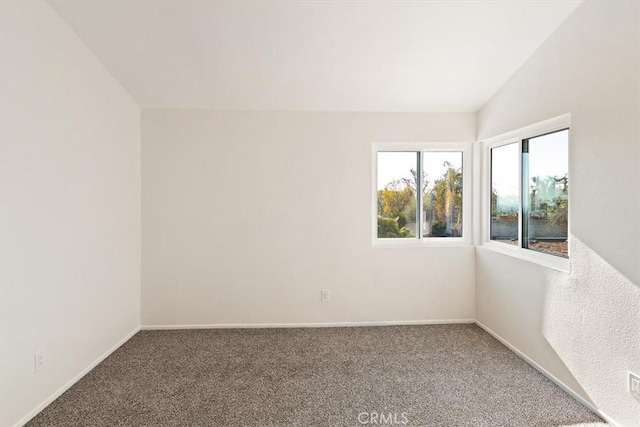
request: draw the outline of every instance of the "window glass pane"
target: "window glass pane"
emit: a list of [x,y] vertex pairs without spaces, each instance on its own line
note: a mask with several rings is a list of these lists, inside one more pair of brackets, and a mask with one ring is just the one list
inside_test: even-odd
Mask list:
[[523,224],[523,247],[542,252],[567,257],[568,249],[568,130],[565,130],[525,140],[523,147],[523,178],[525,197],[523,208],[527,220]]
[[462,237],[462,202],[463,198],[462,177],[462,152],[423,152],[423,159],[423,237]]
[[417,234],[416,229],[417,224],[416,203],[416,176],[418,157],[418,152],[377,152],[377,186],[378,238],[415,238]]
[[490,240],[516,245],[518,244],[519,197],[519,166],[520,160],[519,143],[513,143],[491,149],[491,211]]

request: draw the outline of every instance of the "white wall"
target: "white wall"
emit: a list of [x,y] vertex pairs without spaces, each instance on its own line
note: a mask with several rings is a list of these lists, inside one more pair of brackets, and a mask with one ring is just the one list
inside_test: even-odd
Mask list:
[[[143,325],[316,323],[474,319],[478,319],[623,425],[640,425],[640,406],[625,393],[626,370],[640,371],[640,223],[628,219],[640,218],[640,167],[639,5],[635,2],[585,2],[478,114],[478,137],[485,138],[568,112],[572,113],[571,178],[572,272],[569,276],[486,250],[469,247],[427,248],[372,248],[371,243],[371,141],[472,141],[476,138],[475,114],[431,114],[236,112],[150,110],[143,112]],[[2,406],[1,425],[13,425],[138,327],[140,312],[140,111],[128,95],[44,2],[2,2],[2,165],[1,178]],[[48,367],[34,375],[33,352],[45,348]],[[331,289],[332,302],[320,303],[320,289]]]
[[[124,90],[45,2],[3,2],[1,6],[2,17],[1,114],[1,309],[1,426],[11,426],[29,414],[140,325],[140,110]],[[45,349],[47,367],[34,374],[34,351]]]
[[[292,113],[282,112],[223,112],[172,110],[143,110],[143,325],[261,324],[474,319],[474,247],[426,248],[373,248],[371,242],[371,153],[373,141],[473,141],[475,136],[475,114]],[[331,303],[320,303],[320,289],[331,289]]]
[[606,414],[624,426],[640,426],[640,405],[626,392],[627,370],[640,371],[640,209],[640,53],[640,2],[597,2],[587,1],[582,4],[483,108],[478,115],[479,140],[566,113],[572,113],[570,157],[571,200],[570,208],[572,273],[568,276],[482,249],[477,250],[477,318],[579,393],[584,392],[574,386],[574,376],[592,401]]

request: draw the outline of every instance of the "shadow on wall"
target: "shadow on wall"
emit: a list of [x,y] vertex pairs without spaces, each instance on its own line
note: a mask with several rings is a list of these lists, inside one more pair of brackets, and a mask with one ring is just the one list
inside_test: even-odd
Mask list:
[[640,373],[640,288],[615,269],[576,237],[570,236],[571,275],[553,271],[548,272],[543,318],[543,334],[594,403],[606,416],[623,425],[640,426],[640,402],[636,401],[628,391],[628,371]]

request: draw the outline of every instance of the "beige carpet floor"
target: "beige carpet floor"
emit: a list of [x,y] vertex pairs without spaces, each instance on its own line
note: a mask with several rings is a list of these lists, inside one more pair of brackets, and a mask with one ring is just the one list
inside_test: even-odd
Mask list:
[[29,426],[336,426],[393,425],[459,427],[470,426],[535,426],[546,427],[601,422],[599,418],[476,325],[434,325],[430,326],[392,326],[384,327],[147,331],[140,332],[83,378],[30,422]]

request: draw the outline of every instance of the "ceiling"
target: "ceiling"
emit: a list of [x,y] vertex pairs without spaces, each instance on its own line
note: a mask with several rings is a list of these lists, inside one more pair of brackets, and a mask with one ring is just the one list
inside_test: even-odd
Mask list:
[[140,104],[143,108],[205,108],[227,110],[470,112],[478,110],[507,80],[576,7],[581,1],[278,1],[114,1],[66,1],[49,0],[51,5]]

